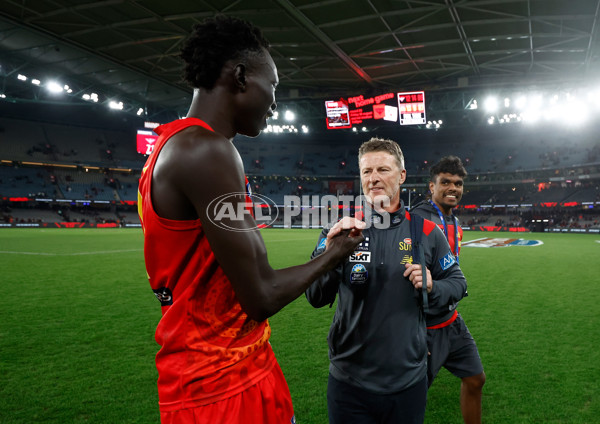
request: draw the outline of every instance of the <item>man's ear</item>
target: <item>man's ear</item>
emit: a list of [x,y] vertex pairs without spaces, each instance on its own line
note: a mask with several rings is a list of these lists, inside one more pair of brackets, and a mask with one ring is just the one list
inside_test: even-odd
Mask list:
[[234,83],[237,89],[238,88],[241,92],[245,91],[246,87],[246,77],[247,69],[245,65],[241,63],[238,63],[234,68]]
[[400,185],[401,185],[405,182],[407,175],[406,171],[405,169],[401,171],[400,178]]

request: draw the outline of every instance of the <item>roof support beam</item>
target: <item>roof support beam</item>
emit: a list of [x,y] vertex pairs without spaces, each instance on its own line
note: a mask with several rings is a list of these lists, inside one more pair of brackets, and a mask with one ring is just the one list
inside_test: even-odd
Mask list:
[[366,82],[373,86],[373,80],[364,70],[319,28],[305,15],[288,0],[275,0],[288,14],[332,52],[341,60],[356,74]]

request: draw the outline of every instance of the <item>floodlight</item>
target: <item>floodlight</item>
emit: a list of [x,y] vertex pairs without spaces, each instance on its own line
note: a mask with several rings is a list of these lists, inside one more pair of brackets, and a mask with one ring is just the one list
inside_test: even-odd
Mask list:
[[41,83],[41,81],[37,79],[32,79],[31,82],[32,84],[37,85],[39,86]]
[[63,87],[58,83],[54,81],[51,81],[46,84],[46,89],[52,93],[56,93],[54,94],[60,93],[63,91]]
[[19,74],[18,74],[17,78],[22,81],[26,81],[28,79],[25,75]]
[[493,97],[489,97],[485,100],[484,105],[484,107],[487,112],[494,112],[496,111],[498,107],[498,103],[497,98]]
[[295,115],[292,111],[288,110],[286,110],[285,113],[285,120],[288,121],[294,121],[295,119]]
[[109,103],[109,107],[112,109],[118,110],[122,110],[123,108],[123,103],[121,102],[114,101],[110,101]]
[[516,99],[515,104],[516,108],[520,110],[524,109],[527,103],[527,99],[525,96],[521,96]]

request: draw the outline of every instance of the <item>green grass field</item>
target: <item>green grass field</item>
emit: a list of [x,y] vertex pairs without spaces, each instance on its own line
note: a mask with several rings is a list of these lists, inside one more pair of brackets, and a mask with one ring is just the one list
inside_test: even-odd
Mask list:
[[[160,316],[159,305],[148,286],[143,262],[141,230],[131,229],[1,229],[0,234],[0,254],[1,286],[5,299],[0,311],[0,423],[158,423],[154,330]],[[483,404],[484,423],[600,423],[600,236],[581,234],[531,234],[519,234],[522,238],[543,240],[539,247],[463,248],[460,262],[469,282],[469,297],[462,301],[459,309],[477,342],[487,375]],[[326,336],[333,313],[331,308],[314,309],[301,297],[270,319],[273,332],[271,342],[289,384],[299,424],[327,424],[325,392],[328,366]],[[264,235],[272,266],[279,268],[307,261],[319,232],[315,230],[264,230]],[[458,401],[460,380],[443,370],[429,392],[426,423],[462,423]],[[466,233],[465,240],[488,236],[508,237],[508,233],[474,233]]]

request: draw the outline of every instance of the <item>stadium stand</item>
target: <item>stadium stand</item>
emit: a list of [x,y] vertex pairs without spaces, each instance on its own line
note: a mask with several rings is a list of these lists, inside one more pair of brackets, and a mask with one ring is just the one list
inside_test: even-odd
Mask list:
[[[241,155],[254,193],[266,196],[276,204],[283,206],[285,195],[306,196],[333,194],[356,194],[358,169],[356,154],[359,144],[374,135],[397,140],[403,148],[408,176],[403,200],[410,206],[426,195],[429,166],[443,155],[454,154],[462,158],[469,172],[461,206],[470,206],[459,211],[466,219],[465,223],[486,225],[527,224],[540,215],[553,215],[552,225],[567,227],[598,228],[598,219],[593,213],[600,200],[600,144],[592,132],[554,131],[535,132],[521,127],[499,129],[476,126],[472,131],[447,130],[438,132],[409,130],[401,132],[380,129],[377,134],[352,134],[348,132],[318,132],[314,134],[264,134],[254,139],[238,136],[234,141]],[[44,122],[26,119],[0,118],[0,193],[4,207],[10,207],[13,218],[20,220],[104,222],[139,224],[135,206],[138,178],[146,157],[135,152],[133,128],[129,130]],[[62,201],[61,212],[46,209],[48,200],[53,206]]]

